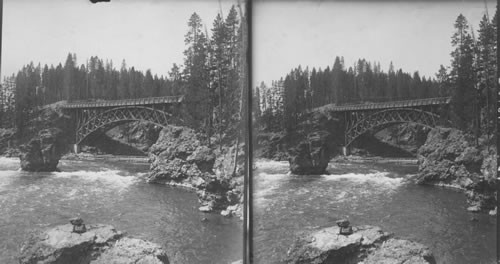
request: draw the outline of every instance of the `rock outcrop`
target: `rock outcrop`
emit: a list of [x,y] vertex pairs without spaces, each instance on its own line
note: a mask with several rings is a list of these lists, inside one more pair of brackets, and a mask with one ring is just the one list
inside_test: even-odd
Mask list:
[[86,232],[80,233],[73,232],[73,225],[69,224],[55,227],[42,232],[33,233],[27,241],[21,246],[20,251],[19,263],[24,264],[63,264],[68,263],[91,264],[117,263],[124,264],[131,263],[156,264],[169,263],[166,253],[161,247],[153,243],[140,239],[125,237],[123,233],[114,229],[112,226],[99,224],[87,226]]
[[287,139],[289,146],[294,146],[289,148],[288,153],[291,172],[295,174],[325,174],[327,166],[330,159],[339,153],[340,138],[334,134],[337,131],[341,131],[338,120],[329,115],[326,111],[317,110],[313,112],[308,113],[302,117],[300,122],[296,130],[287,135]]
[[[201,211],[209,212],[214,210],[221,211],[225,215],[241,214],[244,166],[242,144],[237,149],[235,146],[212,149],[205,145],[199,134],[190,128],[170,126],[162,130],[156,144],[151,147],[149,156],[151,164],[148,182],[187,187],[195,190],[201,203]],[[234,163],[236,152],[239,153],[240,158],[236,160],[236,168]]]
[[468,200],[471,205],[470,211],[491,210],[495,209],[496,201],[495,195],[496,189],[496,181],[495,177],[496,165],[495,150],[492,146],[489,151],[484,145],[476,146],[471,138],[469,138],[461,131],[451,128],[435,128],[429,133],[426,142],[418,151],[419,174],[418,174],[417,183],[424,184],[428,184],[451,187],[466,191]]
[[286,263],[300,264],[313,263],[311,264],[333,263],[340,264],[363,263],[407,263],[418,264],[435,263],[434,257],[429,249],[424,245],[411,241],[395,238],[390,234],[382,231],[379,227],[369,226],[363,226],[353,227],[354,232],[350,235],[339,235],[340,227],[334,226],[316,230],[300,236],[288,251]]
[[290,170],[293,174],[306,175],[326,174],[326,169],[331,157],[331,151],[328,145],[330,134],[328,131],[321,131],[313,132],[307,135],[307,139],[302,140],[296,147],[289,149],[289,156]]
[[20,146],[20,161],[22,170],[29,171],[56,171],[59,160],[64,153],[65,145],[63,141],[62,131],[58,128],[42,129],[38,134],[38,135],[31,139],[27,144]]

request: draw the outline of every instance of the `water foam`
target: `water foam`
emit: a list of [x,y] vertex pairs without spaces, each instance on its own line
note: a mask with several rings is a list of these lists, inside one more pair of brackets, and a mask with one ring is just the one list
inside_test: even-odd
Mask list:
[[288,174],[272,174],[264,172],[259,172],[253,180],[254,184],[254,192],[253,194],[255,203],[260,203],[266,200],[266,196],[272,194],[274,190],[278,189],[285,178],[291,176]]
[[403,178],[396,178],[386,177],[390,174],[387,172],[375,172],[373,173],[362,174],[356,173],[351,173],[336,175],[322,175],[322,178],[329,181],[333,181],[346,180],[358,183],[371,183],[391,188],[396,188],[402,185],[403,181]]
[[60,178],[75,178],[82,181],[95,183],[104,184],[108,186],[120,188],[125,188],[137,182],[139,178],[132,176],[124,176],[120,175],[121,170],[116,170],[106,169],[108,170],[96,171],[85,171],[85,170],[69,172],[55,172],[51,174],[54,176]]
[[288,161],[277,161],[264,159],[260,159],[254,162],[254,167],[256,167],[258,169],[279,168],[278,167],[288,166]]
[[0,157],[0,172],[6,170],[14,170],[19,168],[20,164],[19,158],[17,157]]

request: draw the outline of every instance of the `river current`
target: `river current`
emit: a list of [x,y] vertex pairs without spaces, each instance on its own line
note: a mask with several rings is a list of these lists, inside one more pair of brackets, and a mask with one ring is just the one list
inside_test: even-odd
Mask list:
[[[5,264],[18,263],[16,258],[19,246],[31,230],[46,228],[67,223],[70,218],[80,215],[87,224],[98,223],[110,224],[134,237],[142,238],[158,243],[166,249],[171,263],[229,263],[242,258],[243,238],[242,222],[236,219],[225,218],[216,214],[206,214],[198,211],[199,204],[196,195],[192,192],[182,189],[146,183],[145,178],[149,166],[147,162],[120,160],[61,160],[59,168],[62,172],[46,173],[33,173],[19,171],[19,158],[0,158],[0,263]],[[205,217],[209,221],[200,221]]]
[[290,175],[287,162],[257,161],[254,176],[254,249],[255,263],[278,263],[286,257],[286,253],[296,236],[302,232],[313,228],[335,225],[335,221],[341,218],[348,218],[352,225],[370,225],[379,226],[385,231],[392,232],[398,237],[422,243],[430,247],[436,258],[438,264],[465,264],[496,263],[496,218],[485,214],[474,214],[466,211],[467,206],[464,194],[458,191],[436,187],[414,185],[409,179],[417,173],[416,164],[396,162],[373,162],[369,161],[340,163],[330,163],[328,170],[330,175],[312,176]]

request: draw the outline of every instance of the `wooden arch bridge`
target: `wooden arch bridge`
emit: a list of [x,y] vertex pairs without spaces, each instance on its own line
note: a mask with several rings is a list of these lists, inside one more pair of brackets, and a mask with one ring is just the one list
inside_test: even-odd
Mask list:
[[[75,123],[75,143],[77,148],[80,143],[91,134],[97,131],[106,131],[120,124],[136,121],[147,121],[163,127],[170,124],[183,125],[183,119],[180,110],[184,101],[184,96],[168,96],[166,97],[158,97],[120,100],[96,101],[78,101],[66,103],[62,107],[72,115]],[[440,98],[433,98],[410,100],[337,106],[333,105],[326,105],[321,108],[340,118],[344,124],[344,147],[347,147],[361,135],[368,132],[375,132],[392,125],[404,123],[413,123],[432,128],[437,126],[440,121],[440,112],[442,107],[450,104],[450,97],[442,97]]]

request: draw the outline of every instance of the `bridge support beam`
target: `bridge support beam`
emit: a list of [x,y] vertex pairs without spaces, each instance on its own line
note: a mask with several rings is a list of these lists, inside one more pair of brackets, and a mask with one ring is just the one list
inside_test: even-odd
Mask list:
[[80,145],[78,144],[73,144],[73,151],[76,155],[77,154],[80,152]]
[[343,156],[345,156],[349,155],[349,148],[345,146],[342,147],[342,152]]

